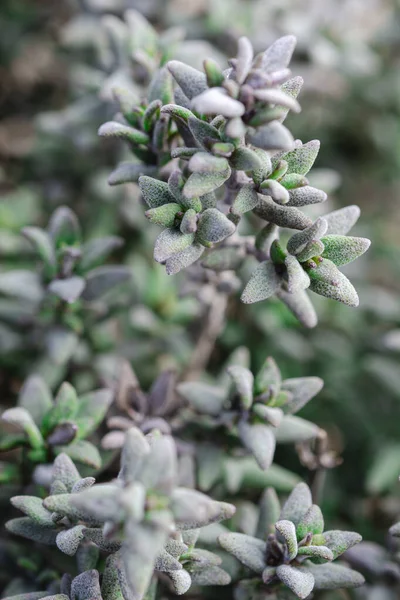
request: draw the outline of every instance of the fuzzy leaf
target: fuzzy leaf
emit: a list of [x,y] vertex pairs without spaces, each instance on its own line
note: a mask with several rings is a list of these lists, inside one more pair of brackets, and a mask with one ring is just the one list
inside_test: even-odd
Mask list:
[[320,590],[331,589],[352,588],[361,586],[365,581],[363,576],[359,573],[353,570],[347,568],[341,565],[333,564],[314,565],[310,562],[306,568],[307,572],[311,573],[315,580],[315,589]]
[[124,600],[123,594],[119,584],[118,571],[120,568],[120,559],[113,554],[108,556],[106,562],[101,585],[101,592],[103,600]]
[[277,181],[273,179],[269,179],[264,181],[260,186],[262,193],[271,197],[277,204],[282,205],[286,205],[289,201],[290,196],[288,190],[284,187]]
[[173,60],[168,63],[167,66],[172,75],[184,93],[186,97],[190,100],[207,90],[207,85],[206,76],[201,72],[177,60]]
[[27,539],[47,545],[55,545],[56,541],[57,531],[48,527],[44,527],[40,524],[35,522],[29,517],[22,517],[20,518],[12,519],[5,524],[6,529],[13,534],[21,536]]
[[304,247],[296,256],[299,262],[303,263],[310,259],[321,256],[324,250],[324,245],[321,240],[313,240],[308,242]]
[[34,496],[27,496],[16,496],[11,498],[10,501],[13,506],[21,511],[26,515],[32,519],[32,521],[44,527],[54,527],[54,522],[51,513],[43,507],[42,499]]
[[296,529],[298,540],[302,540],[310,531],[313,535],[322,534],[324,527],[324,521],[322,513],[320,509],[317,505],[313,504],[307,511],[303,516],[297,525]]
[[239,117],[243,115],[245,111],[244,105],[240,102],[230,97],[224,88],[217,87],[213,87],[196,96],[192,101],[192,107],[197,113],[209,115],[222,115],[228,118]]
[[225,248],[218,248],[208,253],[201,263],[203,267],[214,270],[218,272],[230,270],[235,270],[239,269],[243,262],[245,257],[244,253],[241,249],[233,247],[227,247]]
[[291,521],[296,525],[298,524],[304,515],[312,505],[312,499],[309,487],[304,483],[298,483],[295,487],[284,504],[279,518]]
[[150,209],[145,212],[145,216],[149,219],[150,222],[164,227],[171,228],[175,225],[176,217],[178,212],[182,210],[182,208],[179,204],[175,203],[169,203],[158,207]]
[[312,439],[318,436],[320,429],[317,425],[301,418],[291,415],[286,415],[282,420],[279,426],[276,430],[276,439],[278,443],[296,443]]
[[185,213],[182,219],[180,227],[181,232],[185,234],[195,233],[197,229],[197,212],[193,209],[188,209]]
[[268,391],[273,396],[277,396],[280,390],[281,380],[281,373],[275,361],[272,357],[267,357],[260,370],[256,375],[254,389],[256,394],[263,394]]
[[302,570],[286,565],[279,565],[276,570],[277,577],[299,598],[303,600],[309,596],[314,587],[314,576],[307,570]]
[[7,409],[1,416],[1,419],[6,422],[16,426],[22,429],[26,435],[32,448],[37,449],[43,447],[44,443],[43,437],[28,411],[23,408],[18,407],[14,408]]
[[238,41],[238,46],[237,61],[235,67],[235,76],[236,80],[239,84],[243,84],[246,79],[252,65],[253,57],[254,54],[252,45],[250,41],[247,37],[241,36]]
[[254,209],[257,205],[259,201],[258,195],[254,188],[252,184],[244,184],[240,189],[236,197],[232,206],[232,211],[236,214],[242,214]]
[[69,457],[78,462],[96,469],[100,469],[102,462],[99,451],[95,445],[85,440],[77,440],[66,446],[58,446],[57,451],[66,453]]
[[215,208],[209,208],[204,211],[201,216],[198,225],[196,236],[196,240],[200,243],[207,245],[220,242],[231,235],[235,232],[235,225],[221,212]]
[[82,439],[88,437],[100,424],[104,418],[108,409],[112,402],[114,394],[113,394],[112,390],[105,388],[90,392],[80,397],[78,404],[78,409],[74,419],[75,422],[78,426],[78,438]]
[[303,206],[315,204],[324,202],[327,198],[327,194],[321,190],[308,185],[288,191],[289,193],[289,201],[286,206],[304,207]]
[[192,115],[188,120],[189,128],[193,136],[200,146],[202,146],[207,149],[210,144],[221,141],[221,137],[219,131],[213,126],[205,121],[198,119]]
[[196,529],[226,519],[231,518],[235,512],[235,507],[228,503],[214,501],[206,495],[200,492],[186,488],[175,488],[172,494],[171,504],[175,519],[179,526],[180,530]]
[[240,437],[242,442],[249,451],[251,451],[261,469],[266,470],[271,466],[275,450],[275,436],[272,429],[267,425],[260,424],[250,425],[244,422],[240,422],[238,428]]
[[101,593],[99,581],[99,573],[95,569],[82,573],[73,579],[71,587],[71,600],[101,600]]
[[327,259],[323,259],[321,263],[315,267],[308,267],[306,270],[311,279],[310,289],[318,294],[338,301],[349,306],[356,307],[359,305],[359,299],[356,291],[347,277],[338,270],[334,263]]
[[252,133],[248,134],[248,141],[253,145],[259,148],[270,151],[289,150],[293,147],[294,141],[293,136],[287,128],[277,121],[272,121],[272,122],[259,128]]
[[130,277],[130,271],[129,267],[114,265],[98,267],[89,272],[86,277],[86,286],[82,295],[83,299],[87,301],[93,301],[100,298],[111,289],[123,282],[127,281]]
[[42,423],[42,430],[46,436],[59,424],[63,422],[73,420],[78,410],[78,400],[75,389],[68,383],[64,382],[59,389],[52,407],[46,414]]
[[137,480],[142,483],[146,489],[154,490],[168,496],[172,491],[177,482],[177,464],[176,447],[172,436],[155,434],[146,438],[150,444],[150,452],[143,455],[142,460],[142,464],[137,476]]
[[284,160],[288,163],[288,173],[295,173],[301,175],[305,175],[309,172],[313,165],[319,152],[320,146],[319,140],[313,140],[296,148],[283,156]]
[[174,255],[181,252],[190,246],[194,240],[194,234],[182,234],[179,230],[171,229],[166,229],[157,237],[154,249],[154,259],[158,262],[163,263]]
[[323,532],[323,534],[325,541],[325,545],[331,550],[333,554],[333,558],[335,559],[342,554],[347,550],[362,541],[362,537],[358,533],[346,531],[334,530]]
[[207,414],[213,416],[219,416],[223,408],[226,397],[225,391],[215,386],[200,382],[183,382],[177,385],[177,389],[178,393],[189,402],[191,406],[201,413]]
[[168,184],[148,176],[141,176],[138,181],[141,192],[146,203],[152,209],[168,204],[175,203],[176,201],[169,188]]
[[262,60],[262,68],[267,73],[272,73],[286,68],[289,64],[297,41],[295,37],[291,35],[288,35],[280,38],[276,41],[264,52]]
[[217,157],[205,152],[200,152],[193,155],[189,162],[189,168],[191,172],[208,174],[209,173],[221,173],[226,172],[229,168],[228,163],[226,158],[221,157]]
[[64,484],[66,490],[71,491],[73,487],[80,479],[80,475],[76,467],[69,456],[64,453],[60,453],[55,459],[53,463],[52,476],[53,481],[58,481]]
[[18,406],[28,411],[31,416],[37,425],[40,426],[45,415],[51,408],[53,404],[51,393],[46,383],[41,377],[32,374],[25,382],[19,394],[18,401]]
[[266,406],[266,405],[256,402],[253,406],[253,413],[264,421],[270,424],[274,427],[279,427],[280,424],[284,415],[283,411],[279,408]]
[[291,294],[281,289],[277,291],[277,297],[283,302],[284,302],[289,309],[300,322],[304,326],[308,328],[312,328],[316,326],[318,321],[316,312],[308,296],[305,291],[300,291],[295,294]]
[[285,379],[282,385],[282,389],[289,391],[291,395],[290,399],[283,409],[287,413],[292,414],[297,412],[302,408],[315,396],[320,392],[324,384],[323,380],[318,377],[305,377],[301,378]]
[[138,428],[133,427],[125,433],[125,440],[122,452],[121,461],[121,470],[118,478],[122,479],[127,484],[133,483],[136,479],[141,468],[143,460],[150,452],[150,446],[148,440]]
[[80,544],[84,537],[84,531],[85,527],[82,525],[76,525],[76,526],[58,533],[56,540],[57,547],[65,554],[73,557],[76,553]]
[[173,84],[172,76],[167,67],[162,67],[156,71],[149,85],[148,96],[148,101],[152,102],[159,99],[164,106],[174,101]]
[[233,152],[230,158],[230,165],[237,170],[250,171],[259,170],[263,169],[264,164],[263,163],[260,153],[255,150],[245,146],[241,146]]
[[285,259],[285,264],[287,272],[287,291],[292,294],[294,294],[298,292],[308,288],[310,284],[310,278],[304,270],[299,262],[296,257],[289,255]]
[[296,529],[294,525],[291,521],[285,520],[279,520],[275,526],[276,530],[281,537],[285,541],[288,551],[288,558],[291,562],[297,555],[298,549],[296,534]]
[[262,540],[240,533],[225,533],[219,536],[218,541],[222,548],[234,556],[244,565],[256,573],[261,574],[266,567],[265,557],[266,553],[266,544]]
[[[185,184],[183,191],[185,197],[189,199],[204,195],[212,192],[222,186],[225,181],[230,177],[231,171],[227,162],[225,171],[195,172],[193,172],[189,177]],[[218,159],[222,161],[226,159]],[[198,155],[194,155],[194,158]]]
[[290,254],[295,255],[299,254],[305,247],[309,243],[321,238],[325,233],[327,229],[327,223],[324,218],[320,217],[313,224],[302,231],[292,235],[287,244],[287,249]]
[[317,546],[310,545],[306,546],[298,547],[298,556],[306,556],[312,559],[317,559],[317,561],[332,561],[334,557],[333,553],[328,547],[321,545],[315,545]]
[[109,552],[116,552],[121,548],[121,543],[117,541],[114,541],[104,537],[102,529],[98,528],[85,528],[83,532],[84,533],[84,537],[96,544],[102,551]]
[[209,87],[216,87],[221,86],[225,79],[222,69],[216,61],[212,59],[207,59],[203,61],[203,66],[206,74],[207,82]]
[[226,370],[232,379],[237,392],[240,398],[242,408],[245,410],[250,410],[253,400],[253,391],[254,377],[250,370],[240,366],[232,365]]
[[99,136],[104,137],[117,138],[125,140],[136,145],[144,145],[150,142],[149,138],[147,134],[139,130],[129,126],[120,123],[115,121],[111,121],[106,123],[105,123],[99,128],[98,133]]
[[360,208],[354,204],[332,212],[323,216],[328,223],[328,228],[325,235],[346,235],[356,223],[360,215]]
[[180,252],[172,256],[166,260],[166,273],[169,275],[173,275],[179,272],[183,269],[189,266],[198,260],[204,251],[204,247],[197,244],[193,244]]
[[48,227],[48,231],[57,248],[64,246],[73,246],[80,242],[80,237],[81,237],[79,224],[76,215],[72,210],[65,206],[61,206],[55,210],[50,219]]
[[259,505],[260,508],[256,534],[257,538],[266,539],[269,534],[274,532],[275,524],[279,519],[279,515],[281,510],[279,499],[274,488],[270,487],[264,490]]
[[131,162],[122,162],[112,171],[108,178],[108,185],[113,186],[130,182],[137,182],[140,176],[147,176],[155,173],[154,167],[142,164],[135,163]]
[[367,251],[371,242],[366,238],[342,236],[340,235],[329,235],[322,238],[321,241],[324,245],[324,251],[321,257],[330,259],[336,266],[344,265],[356,259]]
[[21,233],[30,241],[35,248],[40,257],[46,264],[50,266],[55,267],[56,261],[55,250],[51,239],[48,233],[42,229],[35,227],[29,227],[29,226],[22,229]]
[[191,572],[192,584],[202,586],[228,585],[231,581],[231,576],[218,566],[210,566],[205,568],[203,567],[196,569],[192,569]]
[[51,282],[48,287],[49,291],[57,296],[61,299],[68,303],[73,303],[81,296],[83,291],[85,287],[85,282],[84,278],[77,276],[73,276],[65,279],[56,279]]
[[259,203],[254,210],[255,214],[266,221],[271,222],[281,227],[303,230],[312,225],[311,219],[305,215],[298,209],[295,207],[282,206],[278,205],[271,199],[267,197],[259,195]]
[[281,284],[281,279],[276,271],[275,265],[272,262],[268,261],[260,264],[253,272],[250,279],[243,292],[241,297],[241,301],[246,304],[250,304],[267,299],[275,293]]
[[186,593],[190,588],[192,582],[191,575],[185,570],[181,570],[179,571],[171,571],[169,574],[170,579],[172,580],[173,585],[175,594],[182,595]]
[[254,91],[254,97],[258,100],[270,104],[281,106],[293,111],[294,112],[299,113],[301,110],[300,106],[296,99],[291,96],[287,94],[282,90],[272,88],[268,89],[262,89]]

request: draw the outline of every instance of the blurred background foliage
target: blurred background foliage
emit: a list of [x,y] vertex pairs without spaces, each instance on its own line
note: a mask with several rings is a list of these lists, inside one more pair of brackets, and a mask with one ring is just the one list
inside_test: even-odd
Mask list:
[[[119,56],[109,41],[103,15],[122,16],[127,8],[134,8],[146,16],[158,31],[168,29],[157,59],[181,58],[199,68],[199,56],[212,56],[222,61],[235,51],[238,37],[246,33],[259,51],[280,35],[294,33],[299,39],[292,72],[303,75],[306,83],[300,99],[304,111],[287,123],[294,135],[302,140],[321,139],[321,150],[312,183],[330,193],[329,209],[353,203],[363,208],[356,234],[372,238],[372,250],[349,272],[360,293],[361,307],[356,310],[314,296],[320,323],[316,330],[304,331],[281,303],[272,301],[245,308],[235,296],[229,300],[227,323],[212,353],[209,368],[214,375],[238,344],[250,347],[255,368],[268,353],[275,357],[285,377],[317,375],[325,380],[325,390],[301,414],[329,431],[331,447],[343,457],[343,463],[327,475],[324,509],[328,519],[358,530],[368,539],[383,541],[386,529],[400,513],[400,488],[396,483],[400,468],[400,283],[399,239],[400,153],[400,4],[398,0],[309,0],[306,11],[301,0],[58,0],[1,0],[0,15],[0,273],[15,268],[34,268],[35,261],[29,244],[19,235],[25,225],[46,225],[53,210],[64,203],[78,214],[86,240],[99,235],[122,235],[126,245],[116,253],[115,260],[132,268],[132,283],[119,292],[118,303],[126,309],[94,327],[91,357],[76,351],[67,372],[78,389],[86,390],[111,376],[115,354],[129,358],[145,390],[163,367],[185,369],[207,308],[207,286],[198,286],[209,276],[195,270],[189,282],[186,275],[169,278],[160,266],[153,263],[151,249],[157,228],[144,224],[137,186],[131,184],[114,188],[107,185],[107,176],[118,160],[124,158],[120,145],[97,139],[97,128],[115,112],[109,89],[118,79],[127,81],[139,98],[143,79],[139,58]],[[54,357],[45,340],[32,339],[32,313],[27,302],[17,305],[0,289],[0,383],[3,408],[13,403],[24,377],[36,367],[55,388],[65,375],[65,357]],[[276,462],[304,476],[294,451],[281,446]]]

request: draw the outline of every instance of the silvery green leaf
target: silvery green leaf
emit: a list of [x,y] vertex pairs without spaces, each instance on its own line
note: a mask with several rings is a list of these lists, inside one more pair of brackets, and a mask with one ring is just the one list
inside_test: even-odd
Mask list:
[[83,439],[90,435],[100,424],[104,418],[113,400],[114,394],[112,390],[104,388],[87,393],[80,397],[79,398],[78,408],[73,421],[78,425],[78,438]]
[[55,545],[57,530],[47,527],[42,527],[44,526],[34,521],[29,517],[22,517],[20,518],[16,518],[6,522],[5,527],[9,532],[23,537],[27,539],[47,545]]
[[173,275],[179,272],[183,269],[189,266],[199,259],[203,253],[205,248],[198,244],[192,244],[192,245],[177,253],[172,256],[166,260],[166,271],[168,275]]
[[174,158],[190,159],[193,155],[199,152],[201,152],[201,149],[197,147],[193,148],[181,147],[176,147],[178,148],[173,148],[171,151],[171,157]]
[[121,469],[118,477],[123,480],[125,484],[129,484],[135,481],[141,468],[144,459],[150,452],[150,445],[148,440],[138,428],[132,427],[126,432],[124,444],[121,457]]
[[295,77],[290,79],[281,85],[281,90],[282,90],[287,94],[294,98],[297,98],[303,85],[304,81],[302,77],[298,76]]
[[295,189],[309,185],[309,181],[305,176],[293,173],[286,173],[280,181],[281,185],[283,185],[287,190],[291,190]]
[[196,119],[195,115],[190,111],[188,107],[176,104],[167,104],[161,108],[161,113],[170,115],[175,121],[181,124],[187,125],[190,117]]
[[19,407],[7,409],[0,417],[4,421],[22,429],[26,435],[29,441],[31,447],[35,449],[43,447],[44,443],[44,440],[41,433],[32,418],[29,412],[23,408]]
[[56,494],[46,497],[43,501],[43,505],[48,511],[56,513],[62,517],[65,516],[74,520],[83,520],[87,521],[92,518],[90,512],[85,512],[77,508],[72,504],[75,497],[81,496],[81,494],[60,493],[60,491],[56,489]]
[[142,175],[138,181],[141,192],[145,201],[150,208],[156,208],[166,204],[175,203],[176,201],[169,188],[168,184],[148,176]]
[[23,299],[34,303],[38,303],[42,300],[44,293],[38,274],[28,270],[18,269],[19,270],[6,271],[0,274],[0,292],[5,295]]
[[95,268],[86,275],[86,286],[83,292],[82,297],[84,300],[89,301],[97,300],[110,290],[121,283],[129,280],[131,275],[130,270],[128,267],[116,265],[109,265]]
[[238,46],[237,61],[235,67],[235,79],[239,84],[243,84],[247,77],[251,68],[254,54],[252,45],[250,41],[247,37],[243,36],[238,39]]
[[281,106],[290,110],[294,112],[299,113],[301,110],[300,106],[296,99],[291,96],[280,89],[271,88],[269,89],[260,89],[254,91],[254,97],[258,100],[269,104]]
[[[121,520],[123,517],[119,500],[120,500],[121,488],[115,484],[97,484],[79,493],[69,495],[65,498],[61,495],[47,497],[44,502],[45,506],[49,509],[67,516],[75,514],[90,515],[92,519],[102,522],[109,520]],[[86,517],[81,518],[82,520],[87,521]]]
[[369,239],[358,237],[354,237],[338,235],[327,235],[320,240],[324,245],[324,251],[321,257],[330,259],[336,266],[344,265],[356,259],[367,251],[371,243]]
[[150,141],[149,137],[146,133],[127,125],[124,125],[118,122],[114,121],[109,122],[105,123],[99,128],[98,133],[99,136],[104,137],[117,138],[125,140],[136,145],[146,145]]
[[154,566],[157,556],[162,549],[168,536],[167,530],[147,522],[140,523],[128,521],[125,527],[125,541],[121,552],[128,589],[134,598],[142,598],[148,587],[153,574]]
[[48,231],[57,248],[63,245],[73,246],[78,243],[81,237],[80,228],[76,215],[72,210],[65,206],[61,206],[55,210],[50,219],[48,227]]
[[49,291],[68,303],[72,303],[76,301],[81,295],[85,287],[85,281],[83,277],[77,276],[73,276],[65,279],[56,279],[51,282],[48,287]]
[[185,212],[180,225],[180,229],[182,233],[186,234],[195,233],[197,228],[197,214],[194,209],[190,209]]
[[183,209],[179,204],[175,203],[170,203],[147,210],[144,215],[149,219],[150,222],[161,226],[170,228],[174,226],[175,224],[177,213]]
[[22,228],[21,232],[33,245],[38,253],[40,257],[46,264],[50,266],[55,267],[56,261],[55,250],[51,239],[48,233],[42,229],[37,227],[30,226]]
[[52,470],[52,477],[53,481],[59,481],[64,484],[68,491],[72,491],[73,486],[81,479],[78,471],[76,467],[70,457],[64,453],[60,453],[54,460]]
[[170,537],[165,545],[165,550],[172,556],[177,559],[188,550],[189,546],[183,541],[183,537],[179,537],[177,539]]
[[249,304],[264,300],[272,296],[278,289],[281,283],[281,277],[277,274],[275,266],[271,261],[267,261],[260,264],[253,272],[241,296],[241,301],[246,304]]
[[109,237],[96,238],[85,244],[82,249],[82,257],[79,263],[79,269],[86,270],[92,268],[101,264],[106,257],[114,250],[121,247],[124,243],[123,237],[115,236],[107,236]]
[[312,328],[316,326],[318,321],[316,312],[308,296],[305,291],[300,291],[295,294],[291,294],[281,289],[277,291],[277,296],[289,309],[300,322],[304,326],[308,328]]
[[272,73],[286,68],[289,64],[297,41],[295,37],[291,35],[287,35],[278,39],[264,52],[262,60],[262,68],[267,73]]
[[283,492],[288,492],[299,482],[299,478],[293,473],[273,463],[267,472],[260,469],[252,456],[239,459],[237,457],[225,460],[225,465],[224,482],[227,489],[230,493],[235,494],[240,490],[245,490],[252,489],[260,491],[267,486],[274,486],[279,490]]
[[101,550],[107,552],[116,552],[121,548],[121,543],[117,541],[109,540],[108,538],[104,537],[102,529],[98,528],[84,528],[83,534],[85,538],[93,542]]
[[150,101],[143,115],[142,120],[142,127],[145,132],[149,133],[153,128],[155,121],[159,118],[160,114],[160,109],[163,103],[159,99],[155,99]]
[[294,378],[283,380],[282,389],[291,392],[291,396],[288,402],[283,409],[286,413],[292,414],[297,412],[304,406],[315,396],[320,392],[323,387],[324,383],[322,379],[318,377],[304,377],[300,378]]
[[108,185],[113,186],[130,182],[137,182],[140,176],[147,176],[157,173],[154,167],[139,163],[134,163],[130,161],[126,161],[119,164],[111,173],[108,178]]
[[221,212],[216,208],[209,208],[204,211],[201,216],[198,225],[196,236],[196,241],[205,245],[207,245],[220,242],[234,233],[236,228],[234,224]]
[[309,277],[302,267],[297,258],[289,254],[285,259],[285,263],[287,275],[287,290],[290,294],[294,294],[298,292],[308,288],[310,284],[310,279]]
[[295,173],[301,175],[305,175],[309,172],[313,165],[319,152],[320,146],[319,140],[313,140],[296,148],[283,156],[284,160],[288,163],[288,173]]
[[279,516],[281,509],[279,499],[274,488],[268,486],[263,493],[259,505],[260,509],[256,533],[257,538],[265,540],[269,534],[274,532],[275,523],[279,520]]
[[275,446],[276,444],[274,432],[268,425],[258,424],[251,425],[244,422],[240,422],[238,427],[240,439],[245,446],[254,456],[261,469],[266,470],[271,466],[275,450]]
[[296,188],[289,191],[289,201],[286,206],[304,207],[303,206],[315,204],[324,202],[327,198],[327,194],[321,190],[308,185]]
[[346,551],[362,541],[362,537],[358,533],[346,531],[334,530],[323,532],[323,536],[325,540],[324,544],[331,550],[333,554],[333,558],[335,559]]
[[156,571],[165,572],[182,570],[182,564],[175,558],[164,548],[161,551],[157,557],[155,563],[154,568]]
[[261,165],[253,170],[252,175],[253,180],[256,185],[260,185],[264,180],[268,178],[272,170],[272,166],[271,159],[268,152],[259,148],[253,148],[252,151],[256,154],[260,161]]
[[306,568],[307,572],[311,573],[315,580],[315,589],[331,589],[352,588],[360,586],[365,582],[364,577],[359,573],[351,569],[345,567],[341,565],[333,564],[313,565],[312,563],[308,563]]
[[100,469],[102,462],[98,448],[93,444],[85,440],[75,440],[67,446],[59,446],[56,450],[65,453],[71,458],[76,461],[96,469]]
[[198,491],[186,488],[178,487],[173,490],[171,500],[171,505],[175,520],[180,530],[195,529],[226,519],[231,518],[235,512],[235,507],[228,503],[215,501],[206,495]]
[[235,246],[223,248],[218,248],[209,252],[202,261],[202,266],[206,268],[211,269],[218,272],[230,270],[236,270],[240,268],[245,258],[245,254],[243,249],[234,247]]
[[206,152],[200,152],[193,155],[189,162],[189,168],[191,172],[208,174],[209,173],[225,173],[229,167],[228,163],[226,158],[214,156]]
[[118,571],[120,567],[120,559],[113,554],[107,557],[101,585],[101,593],[103,600],[125,600],[119,583]]
[[231,583],[231,578],[229,574],[218,566],[210,566],[205,568],[193,569],[191,571],[191,575],[192,583],[196,585],[202,586],[227,585]]
[[146,437],[150,445],[150,452],[143,455],[141,462],[141,466],[137,476],[137,480],[143,483],[146,488],[166,495],[170,495],[177,482],[178,473],[177,472],[177,462],[176,447],[173,438],[167,435],[161,435],[157,433]]
[[218,555],[208,550],[195,548],[191,550],[190,555],[190,560],[194,568],[198,568],[205,566],[219,566],[222,562],[222,558]]
[[277,121],[272,121],[272,122],[261,127],[260,127],[252,133],[248,133],[248,141],[255,146],[262,149],[271,151],[288,150],[292,149],[294,142],[293,136],[287,128]]
[[232,206],[232,212],[238,214],[242,214],[249,211],[253,210],[257,205],[259,201],[259,197],[252,184],[246,184],[241,186]]
[[[48,600],[49,596],[48,590],[43,592],[38,592],[24,593],[6,597],[5,600],[40,600],[41,598],[45,598]],[[61,595],[52,596],[51,599],[54,600],[70,600],[68,596],[59,594]]]
[[45,381],[39,376],[35,375],[31,375],[25,382],[19,394],[18,401],[18,406],[28,411],[31,416],[37,425],[40,426],[44,416],[51,408],[53,404],[51,393]]
[[321,256],[324,250],[324,245],[321,240],[312,240],[305,245],[303,249],[296,256],[299,262],[303,263],[312,258]]
[[257,149],[253,149],[245,146],[240,146],[234,151],[230,157],[229,161],[231,166],[236,170],[251,171],[257,170],[255,171],[263,170],[264,165],[263,158],[259,152],[257,152]]
[[232,379],[236,390],[240,398],[242,408],[245,410],[249,410],[253,402],[253,391],[254,377],[250,370],[241,366],[233,365],[226,370]]
[[275,433],[277,443],[296,443],[313,439],[320,433],[320,429],[317,425],[299,417],[291,415],[285,415]]
[[279,394],[281,382],[281,373],[275,361],[272,357],[267,357],[256,376],[254,389],[256,394],[263,394],[268,391],[272,396],[276,396]]
[[71,600],[100,600],[102,599],[99,581],[99,574],[97,570],[93,569],[94,570],[86,571],[73,579],[71,586]]
[[76,526],[58,533],[56,539],[56,544],[59,549],[65,554],[73,557],[76,553],[80,544],[84,537],[84,531],[85,527],[82,525],[76,525]]
[[185,570],[179,571],[171,571],[169,574],[170,579],[172,580],[174,591],[177,595],[181,595],[186,593],[189,589],[191,585],[192,581],[190,574]]
[[280,519],[290,520],[296,525],[298,524],[304,515],[312,505],[312,500],[310,488],[305,483],[301,482],[295,486],[282,508]]
[[75,390],[68,382],[64,382],[60,387],[57,394],[52,407],[45,415],[42,421],[42,430],[46,436],[50,432],[60,423],[66,421],[73,420],[78,410],[78,398]]
[[219,388],[202,382],[183,382],[178,384],[177,389],[178,393],[189,402],[191,406],[199,412],[213,416],[217,416],[221,414],[226,397],[225,390]]
[[186,96],[191,100],[196,96],[207,90],[207,85],[206,76],[201,72],[177,60],[173,60],[168,62],[167,66],[172,75]]
[[210,87],[216,87],[221,86],[225,79],[225,77],[219,64],[213,59],[209,58],[204,60],[203,63],[208,85]]
[[303,214],[300,210],[295,207],[281,206],[277,204],[269,197],[259,195],[259,202],[254,211],[256,215],[265,220],[273,223],[281,227],[303,230],[310,226],[312,222],[310,218]]
[[356,223],[360,215],[360,208],[354,204],[332,212],[323,216],[328,223],[328,228],[325,235],[346,235]]
[[306,545],[298,548],[298,556],[306,556],[312,559],[317,559],[319,563],[319,561],[332,561],[334,558],[332,551],[327,547],[323,545]]
[[194,242],[194,234],[182,234],[179,230],[171,229],[166,229],[157,237],[154,249],[154,259],[158,262],[163,263],[175,254],[184,250]]
[[[189,177],[185,184],[183,192],[186,198],[190,199],[210,193],[222,186],[225,181],[230,177],[231,171],[227,162],[225,171],[195,172],[193,172]],[[197,156],[196,154],[193,158]]]
[[31,518],[32,521],[44,527],[54,527],[54,522],[51,513],[44,508],[43,505],[42,499],[38,497],[25,495],[26,496],[16,496],[11,498],[10,501],[13,506],[21,511]]
[[256,573],[261,574],[266,567],[266,546],[265,542],[254,537],[239,533],[232,533],[228,532],[219,536],[218,541],[222,548],[234,556],[244,565]]
[[272,179],[270,179],[263,182],[260,187],[264,194],[270,196],[277,204],[282,205],[286,205],[289,201],[289,193],[279,182]]
[[314,578],[312,573],[305,569],[301,570],[284,564],[277,567],[276,572],[277,577],[299,598],[303,600],[309,596],[314,587]]
[[288,551],[288,558],[290,562],[297,556],[298,548],[296,534],[296,529],[292,521],[285,520],[281,520],[275,523],[275,528],[279,535],[281,539],[283,539],[287,547]]
[[230,97],[224,88],[214,87],[209,89],[194,97],[191,104],[193,109],[198,113],[209,115],[218,115],[220,114],[228,118],[239,117],[243,115],[245,111],[244,105],[240,102]]
[[339,271],[332,261],[322,258],[322,262],[314,267],[305,268],[311,280],[310,289],[318,294],[338,301],[349,306],[356,307],[359,305],[359,299],[356,291],[351,283],[344,274]]
[[154,75],[149,85],[148,96],[149,103],[159,99],[164,106],[174,101],[173,82],[170,72],[167,67],[163,67],[155,71]]
[[320,217],[311,225],[302,231],[292,235],[287,244],[287,249],[290,254],[295,255],[299,254],[305,247],[308,243],[320,238],[324,235],[326,231],[328,226],[326,221],[324,218]]
[[324,521],[322,513],[320,509],[317,505],[313,504],[302,517],[297,525],[296,530],[298,539],[301,540],[309,533],[312,533],[313,535],[322,534],[324,527]]
[[274,407],[270,407],[260,403],[254,403],[252,408],[255,415],[270,424],[274,427],[278,427],[281,422],[284,415],[282,409]]
[[93,485],[94,485],[95,481],[96,481],[94,477],[85,477],[76,482],[73,486],[71,492],[73,493],[77,493],[89,488]]

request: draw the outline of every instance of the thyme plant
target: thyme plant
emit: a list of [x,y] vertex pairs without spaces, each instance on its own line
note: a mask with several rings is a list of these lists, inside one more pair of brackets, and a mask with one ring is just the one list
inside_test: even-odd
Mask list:
[[[111,185],[138,183],[149,222],[162,228],[154,243],[154,258],[172,277],[181,272],[187,286],[211,293],[203,333],[185,372],[164,368],[148,391],[143,390],[122,349],[113,349],[114,373],[103,373],[103,388],[81,394],[68,380],[74,352],[84,340],[88,365],[97,351],[92,343],[92,327],[128,305],[109,299],[108,291],[132,276],[128,266],[102,265],[112,250],[118,250],[124,240],[114,236],[83,242],[76,216],[69,208],[57,208],[47,229],[28,227],[23,232],[35,249],[41,262],[36,273],[18,270],[0,275],[1,292],[33,301],[40,333],[53,341],[53,347],[63,348],[72,337],[62,361],[66,378],[54,396],[43,378],[33,373],[24,384],[16,404],[1,415],[3,426],[1,476],[13,507],[25,516],[11,515],[6,527],[11,537],[0,550],[5,568],[16,551],[21,556],[7,583],[6,596],[9,600],[53,599],[58,600],[149,600],[183,594],[200,597],[204,586],[225,586],[237,600],[306,598],[317,597],[318,591],[361,586],[364,577],[341,561],[342,555],[362,539],[357,533],[328,529],[316,500],[317,491],[273,463],[276,443],[316,445],[325,435],[320,427],[296,415],[324,386],[319,377],[286,378],[270,356],[257,373],[252,370],[247,349],[239,347],[218,376],[204,374],[216,337],[222,328],[229,299],[240,290],[243,306],[277,296],[305,327],[315,327],[318,319],[307,290],[353,307],[358,305],[357,291],[339,268],[361,256],[370,247],[367,239],[347,235],[360,215],[355,205],[314,218],[313,208],[327,199],[325,192],[310,185],[308,175],[318,155],[319,141],[297,141],[283,123],[289,112],[298,113],[302,77],[292,77],[289,68],[296,38],[286,35],[256,57],[248,38],[239,38],[237,55],[225,68],[205,56],[203,72],[169,57],[165,35],[161,37],[141,18],[142,36],[134,40],[134,59],[143,71],[143,95],[139,103],[129,87],[117,86],[112,89],[119,113],[99,129],[101,137],[122,139],[133,157],[119,164],[108,178]],[[126,29],[116,18],[109,18],[110,32],[123,47]],[[249,510],[252,519],[240,519],[241,507],[251,488],[255,488]],[[273,487],[274,476],[277,489],[289,494],[282,506]],[[50,567],[31,555],[44,546],[43,554]],[[126,81],[129,63],[125,60],[122,78]],[[136,12],[127,16],[138,23]]]

